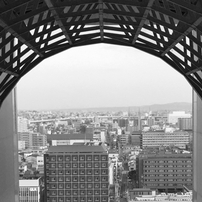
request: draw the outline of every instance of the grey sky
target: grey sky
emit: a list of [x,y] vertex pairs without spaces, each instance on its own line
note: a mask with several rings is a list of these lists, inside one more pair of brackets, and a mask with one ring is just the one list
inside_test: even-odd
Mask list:
[[181,74],[177,72],[160,59],[130,47],[118,46],[102,44],[73,48],[49,58],[41,63],[25,76],[21,79],[17,86],[18,98],[18,109],[52,109],[71,108],[94,107],[101,107],[136,106],[154,104],[160,104],[174,102],[191,102],[191,96],[192,92],[191,87]]

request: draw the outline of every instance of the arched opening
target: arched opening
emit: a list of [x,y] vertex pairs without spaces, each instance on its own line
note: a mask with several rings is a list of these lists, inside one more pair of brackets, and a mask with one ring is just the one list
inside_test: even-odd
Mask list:
[[[28,74],[20,81],[17,89],[21,91],[21,101],[25,101],[24,104],[19,103],[20,99],[18,99],[18,104],[25,109],[36,109],[40,103],[39,109],[50,109],[81,108],[112,107],[140,105],[145,105],[161,103],[166,103],[178,101],[191,101],[191,89],[188,83],[183,76],[159,59],[138,50],[128,47],[101,44],[79,47],[66,51],[44,61]],[[31,99],[27,102],[34,105],[26,105],[27,99]],[[125,100],[131,100],[131,102],[125,103]],[[47,96],[50,91],[50,97]],[[122,102],[116,102],[117,99]],[[80,59],[75,59],[75,56]],[[144,99],[139,100],[140,97]],[[111,102],[104,102],[106,100]],[[143,101],[149,101],[147,103]]]
[[[6,158],[2,157],[2,172],[0,180],[2,200],[7,201],[17,200],[18,193],[16,179],[16,157],[15,115],[14,104],[12,94],[3,104],[3,101],[22,77],[43,60],[53,55],[69,48],[83,45],[99,43],[107,43],[119,45],[131,46],[157,56],[169,64],[185,77],[201,98],[202,96],[201,61],[201,24],[202,20],[201,15],[201,2],[192,0],[188,1],[160,0],[140,1],[122,0],[72,0],[68,1],[60,0],[56,2],[49,0],[10,1],[2,0],[0,11],[0,62],[1,66],[0,71],[0,101],[2,105],[0,120],[2,133],[1,136],[0,146],[2,153],[7,153]],[[202,177],[200,173],[202,163],[200,160],[201,142],[200,138],[201,130],[200,124],[201,116],[201,108],[202,104],[199,99],[194,96],[194,104],[197,108],[194,115],[197,121],[194,128],[196,137],[196,147],[194,160],[195,168],[194,201],[201,201],[202,187],[200,183]],[[7,171],[11,172],[9,176],[4,175]],[[10,165],[7,159],[11,160]]]
[[78,47],[63,52],[45,60],[20,80],[17,87],[18,91],[18,109],[51,109],[80,108],[107,107],[135,106],[156,104],[160,103],[163,104],[175,102],[191,102],[191,88],[185,78],[160,59],[148,54],[130,47],[102,44]]

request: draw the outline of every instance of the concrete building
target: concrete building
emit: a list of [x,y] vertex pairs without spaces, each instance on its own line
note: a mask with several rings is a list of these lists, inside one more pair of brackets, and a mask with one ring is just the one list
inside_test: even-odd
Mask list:
[[127,132],[124,134],[119,135],[118,134],[117,139],[120,144],[120,145],[124,146],[130,144],[130,134],[131,133]]
[[168,114],[168,123],[174,124],[178,123],[178,119],[181,118],[191,118],[191,114],[187,113],[186,113],[183,111],[175,111],[172,113]]
[[19,141],[18,139],[18,150],[24,150],[26,148],[25,145],[25,141]]
[[142,148],[148,147],[152,147],[169,146],[176,146],[180,148],[186,148],[186,145],[189,144],[190,138],[190,136],[188,132],[184,131],[176,131],[168,133],[163,131],[151,131],[147,132],[142,132]]
[[30,145],[32,148],[43,147],[47,146],[47,136],[42,134],[36,133],[32,133],[31,136],[31,145]]
[[131,145],[138,146],[136,147],[141,147],[142,145],[142,132],[140,131],[136,131],[132,132],[132,134],[130,135],[131,141]]
[[109,185],[113,185],[114,183],[114,167],[115,163],[111,162],[109,164]]
[[42,186],[42,181],[40,177],[39,179],[23,180],[19,180],[19,202],[39,202],[43,201],[42,198],[43,195],[42,194],[43,189]]
[[172,193],[183,190],[183,186],[192,187],[193,185],[193,173],[192,154],[184,153],[177,153],[173,151],[150,151],[139,155],[136,162],[137,166],[138,183],[140,188],[149,188],[153,190],[158,190],[161,192],[172,192]]
[[93,134],[93,140],[96,140],[104,143],[106,140],[106,129],[103,129],[95,128]]
[[43,147],[47,146],[47,137],[48,136],[44,135],[38,133],[26,132],[20,132],[22,133],[18,133],[18,140],[21,141],[25,141],[25,148],[32,148]]
[[75,143],[85,143],[93,141],[93,134],[85,133],[86,134],[80,133],[75,133],[71,134],[66,134],[52,135],[48,135],[47,138],[48,144],[52,146],[67,145],[73,145]]
[[18,132],[28,132],[28,119],[23,117],[19,117],[17,118],[18,122]]
[[36,162],[37,166],[36,164],[36,168],[39,172],[40,173],[44,173],[44,156],[37,156],[36,158]]
[[129,189],[129,196],[130,200],[134,200],[135,198],[135,197],[147,195],[152,195],[152,190],[147,188],[135,188],[133,189]]
[[45,189],[46,197],[45,201],[50,202],[55,201],[76,202],[108,202],[109,177],[108,168],[108,155],[106,149],[103,145],[95,146],[79,145],[69,145],[67,146],[50,146],[48,152],[44,155],[45,175]]
[[192,130],[192,118],[178,118],[178,126],[180,130]]

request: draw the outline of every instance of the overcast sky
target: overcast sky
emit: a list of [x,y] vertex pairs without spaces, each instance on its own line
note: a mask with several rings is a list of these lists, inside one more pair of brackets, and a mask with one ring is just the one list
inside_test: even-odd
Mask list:
[[17,87],[18,109],[33,109],[37,110],[44,109],[86,108],[95,107],[102,107],[137,106],[155,104],[162,104],[174,102],[191,102],[192,91],[191,87],[181,74],[177,72],[171,67],[161,60],[151,55],[145,53],[133,48],[129,47],[101,44],[73,48],[58,54],[45,60],[37,66],[19,81]]

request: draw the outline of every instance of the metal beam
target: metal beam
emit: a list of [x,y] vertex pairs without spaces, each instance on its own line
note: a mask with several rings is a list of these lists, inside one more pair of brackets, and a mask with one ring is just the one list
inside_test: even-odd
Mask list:
[[103,15],[103,0],[99,0],[99,17],[100,31],[101,41],[103,41],[104,37],[104,30]]
[[31,0],[20,0],[16,1],[10,4],[10,3],[7,5],[1,8],[0,7],[0,11],[1,15],[5,13],[10,11],[11,10],[16,9],[14,8],[19,8],[19,7],[29,3]]
[[198,6],[200,3],[198,5],[197,0],[195,5],[190,3],[191,1],[188,2],[180,0],[168,0],[168,2],[170,2],[176,5],[186,9],[192,12],[195,11],[193,12],[199,14],[197,15],[202,15],[201,6]]
[[10,75],[12,75],[16,77],[20,76],[19,75],[19,74],[6,69],[0,67],[0,72],[2,72],[6,73]]
[[5,31],[9,32],[20,41],[24,44],[26,45],[37,54],[42,57],[43,57],[43,54],[39,52],[36,48],[25,39],[19,34],[21,33],[18,33],[12,28],[2,19],[0,17],[0,26],[4,28]]
[[134,45],[139,35],[141,30],[144,25],[145,21],[146,23],[147,17],[153,4],[155,0],[150,0],[148,3],[148,4],[143,15],[142,19],[136,32],[134,38],[132,42],[132,45]]
[[70,38],[68,32],[67,34],[67,30],[66,30],[64,25],[63,24],[63,23],[60,18],[58,13],[55,8],[52,2],[52,0],[44,0],[44,1],[47,5],[49,9],[54,17],[59,27],[60,27],[64,34],[70,45],[72,45],[72,42]]
[[196,29],[198,25],[202,22],[202,17],[201,17],[197,19],[189,28],[176,39],[167,49],[166,47],[166,50],[160,55],[163,56],[167,53],[178,43],[186,36],[193,30]]
[[197,67],[199,68],[196,68],[192,70],[187,72],[186,75],[189,75],[197,72],[201,70],[202,70],[202,67]]

